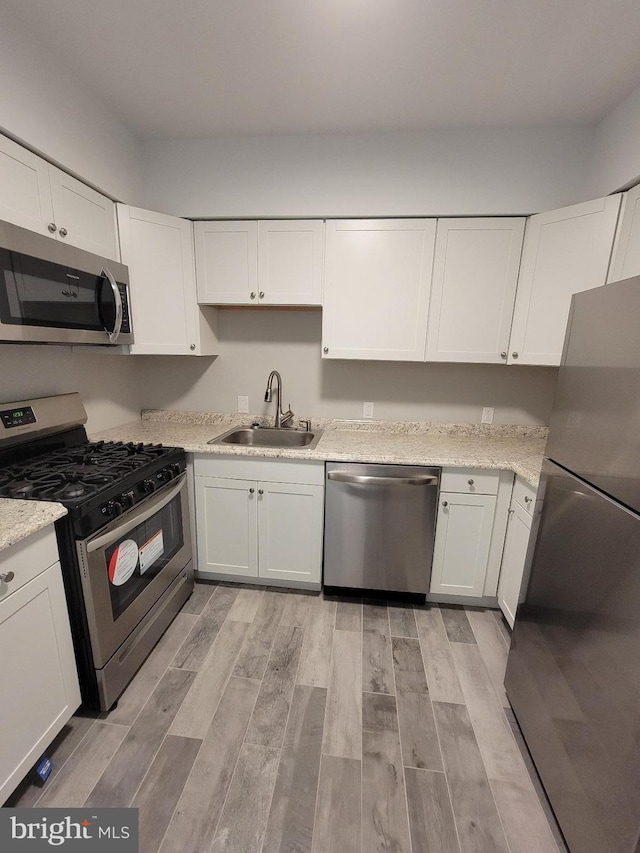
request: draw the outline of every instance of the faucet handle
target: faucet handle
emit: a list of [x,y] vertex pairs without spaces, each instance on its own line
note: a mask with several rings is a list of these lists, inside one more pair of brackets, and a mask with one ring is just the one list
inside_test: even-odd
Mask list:
[[287,425],[292,421],[294,417],[294,413],[291,409],[291,404],[288,404],[288,410],[281,414],[280,423],[281,427]]

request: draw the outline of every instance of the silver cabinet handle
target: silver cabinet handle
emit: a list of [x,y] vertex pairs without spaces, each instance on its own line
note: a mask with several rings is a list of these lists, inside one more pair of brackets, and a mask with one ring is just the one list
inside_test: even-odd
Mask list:
[[250,488],[249,490],[249,494],[254,494],[255,490],[254,488]]
[[196,346],[195,344],[191,344],[190,347],[190,351],[194,351],[196,350]]
[[123,316],[123,306],[121,294],[117,284],[112,274],[107,268],[103,267],[101,272],[101,276],[106,278],[113,292],[116,308],[116,312],[113,330],[109,331],[105,326],[105,330],[108,334],[110,343],[116,343],[121,331]]
[[252,300],[256,298],[256,294],[255,292],[251,292],[250,295],[250,299],[252,299]]
[[512,358],[517,359],[518,359],[519,355],[518,352],[514,351],[513,353],[512,351]]
[[0,575],[0,581],[7,583],[11,582],[14,579],[15,575],[13,571],[9,571],[9,572],[1,574]]
[[443,501],[442,504],[442,506],[446,508],[447,506],[448,508],[448,501]]
[[66,237],[68,233],[67,229],[63,227],[62,226],[59,230],[59,233],[62,238]]
[[324,348],[323,346],[323,351],[326,355],[329,351],[329,348],[325,346]]
[[528,496],[525,496],[524,499],[525,503],[529,504],[532,500],[532,498]]
[[259,296],[261,299],[265,297],[265,293],[264,291],[260,291],[259,294]]
[[438,484],[438,477],[430,475],[420,475],[404,477],[361,475],[354,474],[344,471],[330,471],[327,475],[328,479],[340,482],[363,485],[401,485],[432,486]]
[[262,489],[258,489],[258,493],[259,495],[263,495],[264,494],[264,490]]
[[142,503],[138,506],[138,510],[125,521],[104,533],[88,541],[86,547],[88,553],[107,547],[140,524],[147,520],[173,500],[186,485],[186,474],[182,474],[167,491],[163,489],[157,496]]
[[474,479],[469,479],[468,481],[468,485],[471,486],[475,485],[474,484]]
[[504,360],[508,359],[507,358],[507,353],[506,351],[502,351],[500,354],[500,357]]
[[50,222],[47,227],[50,233],[55,233],[57,229],[57,227],[55,223],[54,222]]

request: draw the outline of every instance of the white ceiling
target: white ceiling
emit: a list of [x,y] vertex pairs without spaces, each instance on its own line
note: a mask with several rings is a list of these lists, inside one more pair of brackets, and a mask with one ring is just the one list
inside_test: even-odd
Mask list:
[[525,127],[596,123],[640,83],[640,3],[636,0],[181,0],[0,0],[72,67],[104,99],[136,134],[143,138],[190,138],[241,135],[359,132],[443,128]]

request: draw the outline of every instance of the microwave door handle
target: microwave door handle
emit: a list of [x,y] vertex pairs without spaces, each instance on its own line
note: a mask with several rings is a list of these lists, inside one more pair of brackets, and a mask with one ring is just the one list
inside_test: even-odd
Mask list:
[[117,284],[111,272],[105,267],[102,267],[101,276],[107,279],[112,290],[115,303],[115,318],[114,327],[111,331],[105,327],[110,343],[116,343],[121,331],[123,316],[123,306],[121,294]]
[[173,500],[182,489],[186,481],[186,476],[184,473],[169,491],[164,491],[155,498],[149,499],[140,506],[141,511],[136,513],[124,522],[96,537],[87,541],[86,550],[90,553],[107,547],[137,526],[147,520]]

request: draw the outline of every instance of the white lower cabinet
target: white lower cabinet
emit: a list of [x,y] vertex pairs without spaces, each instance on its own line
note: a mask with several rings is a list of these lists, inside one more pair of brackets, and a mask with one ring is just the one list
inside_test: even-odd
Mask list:
[[441,481],[430,589],[430,594],[476,598],[495,596],[508,510],[508,499],[513,479],[509,472],[468,469],[444,469]]
[[0,557],[0,609],[0,682],[2,686],[2,701],[0,705],[0,804],[4,802],[40,757],[79,706],[81,700],[61,571],[52,527],[8,549]]
[[304,587],[319,588],[321,581],[324,490],[324,464],[288,461],[215,458],[197,455],[194,462],[198,577],[223,578]]
[[509,625],[513,628],[518,606],[526,589],[532,549],[535,537],[532,533],[537,527],[541,502],[535,503],[535,490],[517,477],[514,489],[510,510],[498,587],[498,603]]

